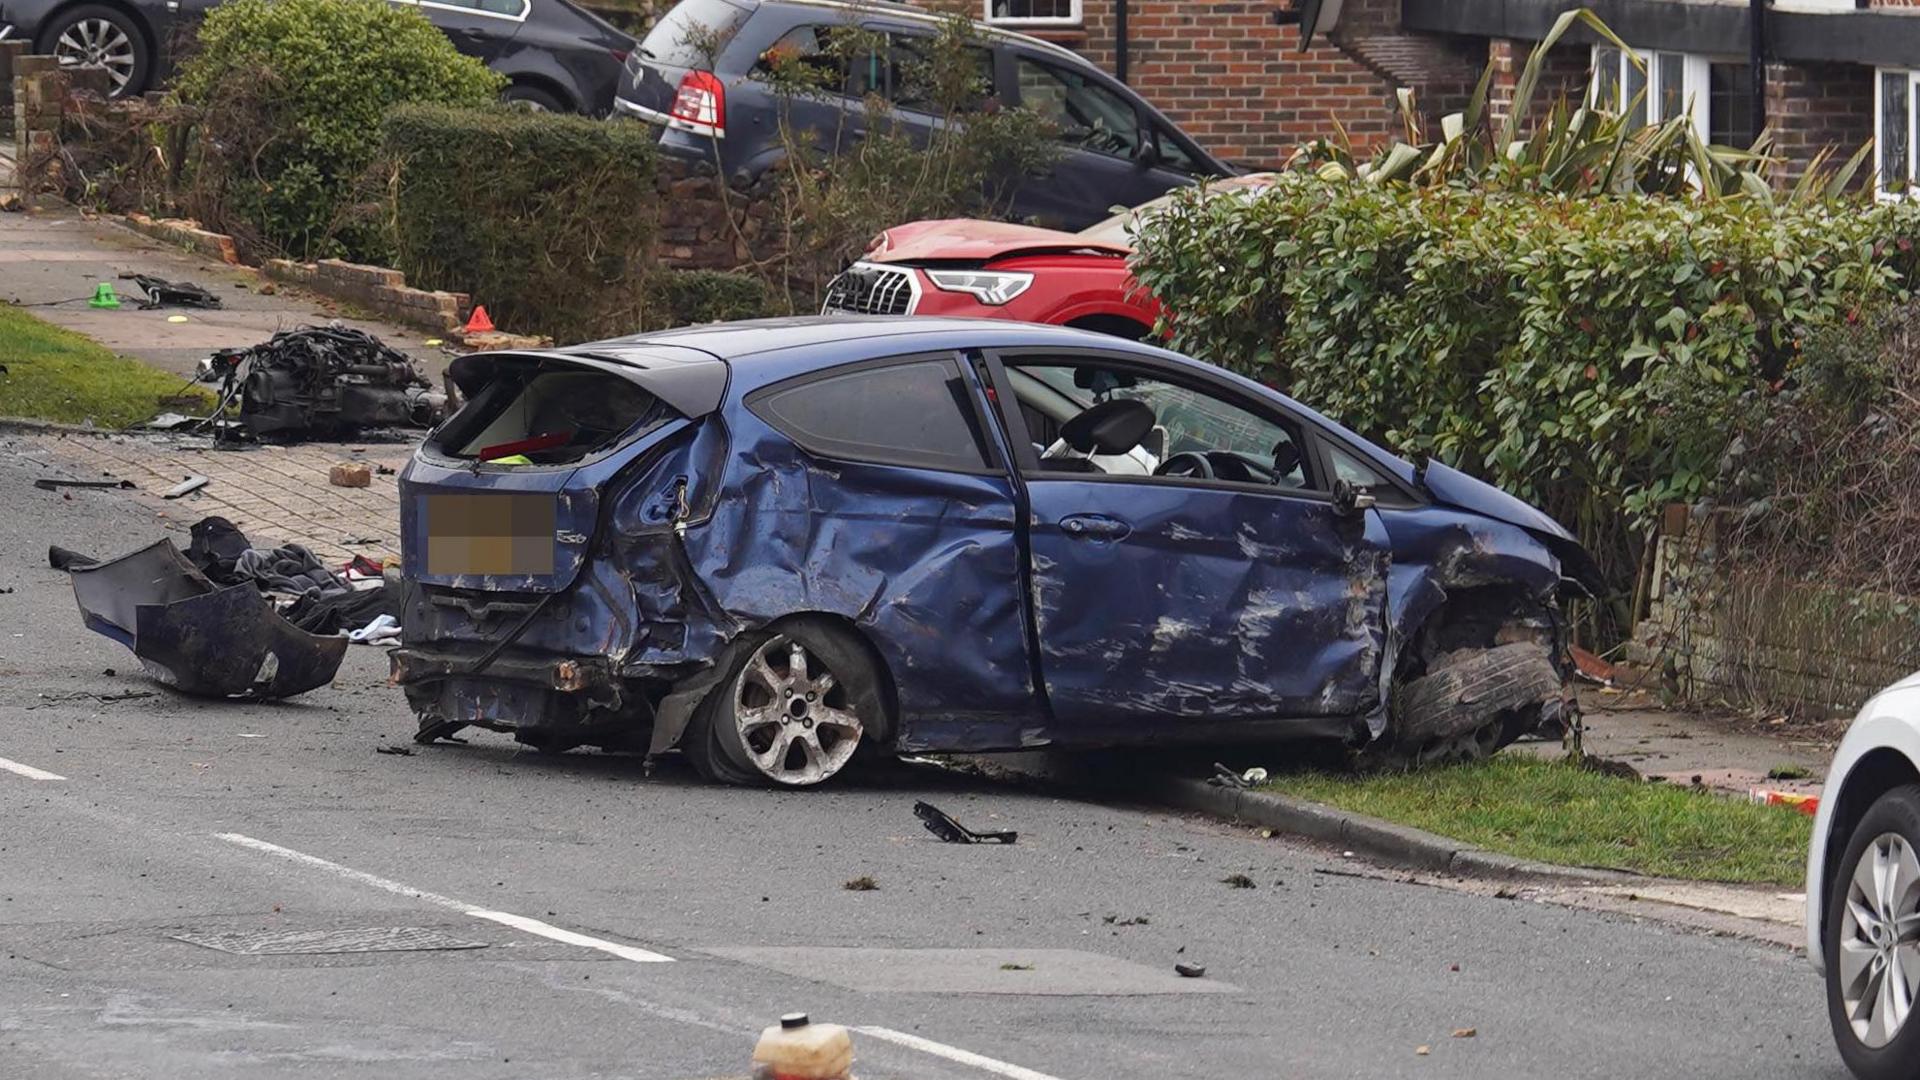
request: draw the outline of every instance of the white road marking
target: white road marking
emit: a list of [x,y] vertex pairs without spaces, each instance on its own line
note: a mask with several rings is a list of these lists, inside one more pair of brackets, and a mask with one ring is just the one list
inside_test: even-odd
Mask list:
[[489,909],[384,878],[272,843],[236,833],[217,834],[218,839],[306,866],[323,870],[352,881],[388,892],[446,907],[470,916],[495,922],[538,936],[576,946],[598,950],[637,963],[671,963],[672,957],[639,948],[569,931],[528,917]]
[[910,1034],[882,1027],[863,1026],[852,1029],[862,1034],[900,1045],[1014,1080],[1058,1080],[1048,1074],[991,1058],[956,1047]]
[[389,892],[425,901],[466,913],[479,910],[476,906],[357,870],[317,857],[237,833],[216,834],[219,839],[307,866],[325,870],[353,881]]
[[466,913],[475,917],[489,920],[533,934],[564,943],[598,950],[638,963],[673,962],[673,958],[636,947],[622,945],[559,928],[532,918],[504,912],[484,910],[471,910]]
[[30,780],[43,781],[64,781],[66,777],[4,758],[0,758],[0,770],[17,774]]

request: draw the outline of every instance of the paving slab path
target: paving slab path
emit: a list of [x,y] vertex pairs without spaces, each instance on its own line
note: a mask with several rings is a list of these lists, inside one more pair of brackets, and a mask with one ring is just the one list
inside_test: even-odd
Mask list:
[[[337,303],[285,285],[271,284],[248,268],[230,266],[158,242],[104,217],[91,217],[72,207],[43,207],[26,212],[0,214],[0,303],[19,303],[44,320],[85,335],[112,350],[186,377],[214,349],[245,347],[265,341],[278,331],[335,321],[367,331],[414,358],[436,386],[448,358],[421,331],[357,317]],[[221,298],[220,310],[177,308],[138,310],[143,293],[121,275],[135,273],[201,285]],[[92,309],[87,302],[101,282],[112,284],[123,302],[117,310]],[[0,191],[10,170],[0,158]],[[169,322],[170,316],[184,316],[185,322]]]

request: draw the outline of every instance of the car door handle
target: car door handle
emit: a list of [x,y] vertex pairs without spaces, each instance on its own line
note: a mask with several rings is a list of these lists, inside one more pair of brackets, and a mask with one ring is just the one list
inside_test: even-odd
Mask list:
[[1071,538],[1109,541],[1122,539],[1130,533],[1131,527],[1127,523],[1107,516],[1095,514],[1075,514],[1061,519],[1060,525],[1064,533]]

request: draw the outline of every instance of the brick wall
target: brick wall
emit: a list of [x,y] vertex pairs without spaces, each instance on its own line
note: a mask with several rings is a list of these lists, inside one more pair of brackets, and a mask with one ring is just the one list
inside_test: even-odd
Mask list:
[[[1537,120],[1562,98],[1574,104],[1584,99],[1591,75],[1591,51],[1586,45],[1562,45],[1551,50],[1544,61],[1540,80],[1533,97],[1529,120]],[[1501,123],[1511,111],[1519,77],[1536,47],[1532,42],[1495,39],[1488,42],[1488,59],[1494,70],[1488,96],[1488,111],[1493,123]]]
[[1920,645],[1911,632],[1914,597],[1812,586],[1790,576],[1726,570],[1711,561],[1712,542],[1696,519],[1687,532],[1659,537],[1649,615],[1637,628],[1624,653],[1629,661],[1648,668],[1668,691],[1695,704],[1726,703],[1773,712],[1822,715],[1851,712],[1880,689],[1920,667]]
[[1842,163],[1873,136],[1874,68],[1844,63],[1796,64],[1772,63],[1767,65],[1766,111],[1768,124],[1775,132],[1778,153],[1787,160],[1775,176],[1776,183],[1789,186],[1821,150],[1831,147]]
[[[1211,151],[1224,159],[1252,165],[1281,165],[1300,142],[1334,134],[1337,122],[1363,151],[1388,140],[1403,130],[1394,89],[1412,87],[1421,112],[1429,118],[1462,107],[1485,60],[1482,41],[1402,34],[1399,29],[1398,0],[1347,0],[1338,33],[1303,53],[1298,50],[1299,27],[1273,21],[1288,5],[1270,0],[1130,0],[1128,83]],[[1082,26],[1074,30],[1036,32],[1081,53],[1107,70],[1117,72],[1115,0],[1084,0]]]

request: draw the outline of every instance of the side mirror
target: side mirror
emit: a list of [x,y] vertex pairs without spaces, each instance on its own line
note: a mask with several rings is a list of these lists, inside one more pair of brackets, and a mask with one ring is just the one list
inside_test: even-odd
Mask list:
[[1335,511],[1342,516],[1353,516],[1373,507],[1378,503],[1375,496],[1345,479],[1335,481],[1332,492],[1332,501]]

